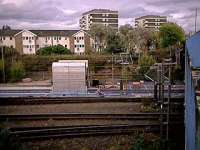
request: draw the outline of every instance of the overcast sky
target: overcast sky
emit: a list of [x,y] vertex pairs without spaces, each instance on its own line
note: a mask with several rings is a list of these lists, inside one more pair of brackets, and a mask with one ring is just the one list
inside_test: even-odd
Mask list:
[[168,19],[179,24],[187,31],[194,31],[194,27],[195,9],[198,8],[199,15],[198,20],[198,28],[200,31],[200,0],[0,0],[0,26],[7,24],[13,28],[20,29],[79,29],[79,19],[82,13],[95,8],[99,8],[110,9],[119,11],[119,24],[121,25],[129,23],[130,24],[134,24],[134,18],[144,15],[164,15],[168,16]]

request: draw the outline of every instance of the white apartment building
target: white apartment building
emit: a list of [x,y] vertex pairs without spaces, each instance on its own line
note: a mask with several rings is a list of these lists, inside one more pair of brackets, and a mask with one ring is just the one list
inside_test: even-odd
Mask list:
[[160,27],[162,25],[166,23],[167,23],[167,18],[168,17],[164,16],[148,15],[147,16],[143,16],[135,19],[135,27],[142,27],[152,29],[158,30]]
[[15,48],[19,53],[24,54],[36,54],[36,53],[39,49],[44,47],[57,45],[61,45],[71,50],[72,53],[77,54],[83,54],[88,50],[93,50],[94,41],[87,32],[86,32],[82,30],[0,30],[0,46],[6,46]]
[[80,26],[81,29],[86,30],[90,30],[90,27],[94,24],[100,24],[105,26],[109,26],[116,30],[118,30],[118,11],[114,11],[107,9],[93,9],[93,10],[83,13],[81,18],[79,22]]

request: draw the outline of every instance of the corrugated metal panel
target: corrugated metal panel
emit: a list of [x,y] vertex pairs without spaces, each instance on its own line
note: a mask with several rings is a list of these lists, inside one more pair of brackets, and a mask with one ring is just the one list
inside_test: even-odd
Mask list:
[[86,81],[86,65],[83,61],[83,63],[73,63],[55,62],[57,63],[53,63],[52,67],[53,77],[53,92],[59,93],[76,94],[86,93],[87,92]]
[[88,60],[60,60],[57,62],[70,63],[85,63],[87,68],[88,66]]

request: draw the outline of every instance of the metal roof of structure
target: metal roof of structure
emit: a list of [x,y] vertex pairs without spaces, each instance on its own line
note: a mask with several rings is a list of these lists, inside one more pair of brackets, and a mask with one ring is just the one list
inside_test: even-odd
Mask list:
[[109,9],[94,9],[92,10],[91,10],[87,12],[83,13],[83,15],[89,14],[92,13],[118,13],[118,11],[114,11]]

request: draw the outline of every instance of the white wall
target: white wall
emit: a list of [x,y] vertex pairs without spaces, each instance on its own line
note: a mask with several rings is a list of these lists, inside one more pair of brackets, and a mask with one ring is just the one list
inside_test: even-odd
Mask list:
[[[70,45],[69,38],[67,37],[61,36],[63,37],[57,36],[49,36],[47,37],[38,37],[36,41],[37,50],[44,47],[48,46],[57,45],[59,44],[65,47],[66,46],[67,46],[66,48],[70,49]],[[39,44],[39,48],[38,46]]]
[[53,45],[51,43],[51,38],[49,41],[48,37],[46,41],[46,37],[38,37],[36,41],[36,50],[37,50],[44,47],[49,46]]
[[[53,45],[57,45],[59,44],[70,49],[70,37],[61,36],[63,37],[58,36],[40,37],[39,37],[33,33],[27,30],[24,30],[20,32],[17,34],[21,34],[22,38],[22,42],[23,54],[35,54],[37,50],[44,47]],[[73,35],[74,39],[74,45],[76,45],[76,47],[74,49],[74,53],[77,54],[84,54],[85,52],[85,34],[87,34],[83,31],[80,31]],[[13,46],[14,48],[16,47],[15,42],[15,37],[11,38],[13,39],[11,41],[9,36],[8,36],[3,40],[3,44],[1,45],[9,46]],[[93,45],[94,41],[91,37],[90,40],[91,48]]]
[[[0,46],[2,43],[2,46],[12,47],[15,48],[15,38],[11,36],[12,37],[8,36],[3,36],[5,37],[0,37],[0,39],[2,42],[1,44],[0,42]],[[13,39],[10,39],[11,38]]]
[[85,33],[82,31],[79,32],[74,35],[75,40],[74,41],[74,47],[75,45],[74,52],[76,54],[81,54],[85,53],[85,42],[84,37],[85,39]]
[[32,33],[28,31],[23,31],[22,34],[23,51],[23,54],[35,54],[36,52],[36,46],[35,44],[36,36]]

